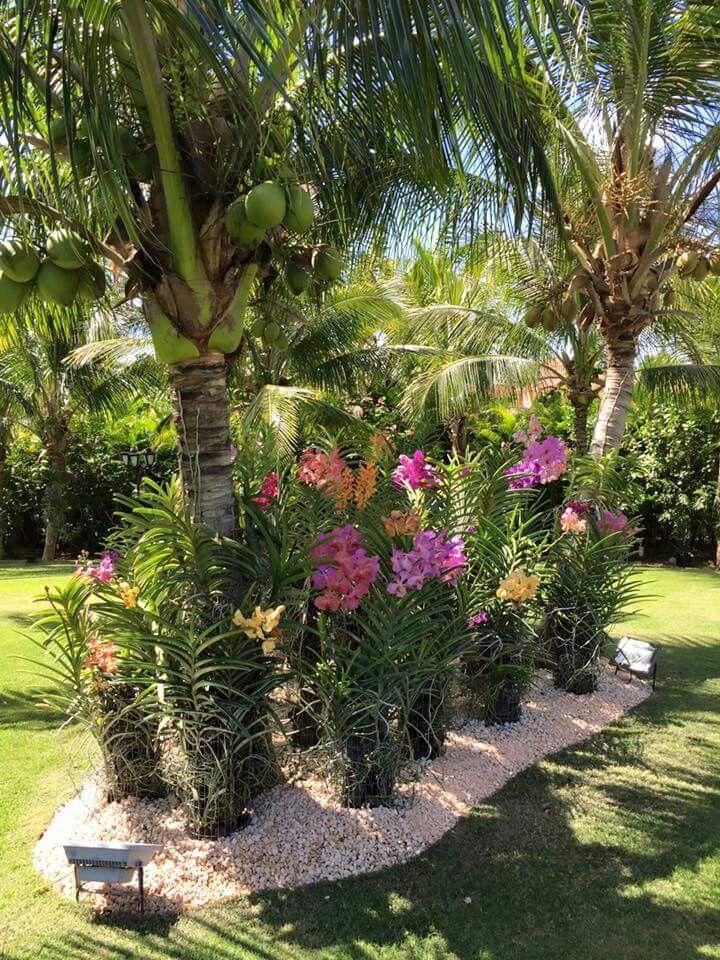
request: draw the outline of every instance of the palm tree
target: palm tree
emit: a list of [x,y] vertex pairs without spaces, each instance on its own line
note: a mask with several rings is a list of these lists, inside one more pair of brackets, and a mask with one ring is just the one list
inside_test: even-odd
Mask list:
[[[50,468],[50,478],[45,491],[45,510],[46,522],[43,561],[50,561],[55,558],[64,518],[64,491],[69,481],[67,458],[76,418],[88,413],[117,411],[143,382],[140,369],[113,365],[105,361],[76,366],[66,362],[69,353],[95,336],[107,337],[110,332],[107,320],[90,319],[86,314],[75,310],[71,312],[47,311],[33,315],[33,323],[15,322],[8,325],[0,343],[0,408],[12,412],[14,425],[27,430],[39,440]],[[2,464],[2,453],[0,449],[0,468]]]
[[556,180],[553,198],[565,247],[573,260],[556,305],[572,295],[580,298],[580,321],[597,325],[605,347],[605,387],[590,450],[597,456],[621,444],[631,400],[640,335],[664,319],[678,274],[704,276],[715,257],[715,221],[708,203],[719,182],[720,114],[717,97],[720,60],[715,7],[711,4],[674,3],[664,0],[539,0],[529,3],[530,22],[535,24],[523,70],[526,93],[553,132],[546,152]]
[[[392,226],[428,208],[450,169],[472,152],[475,173],[487,184],[512,182],[517,216],[544,168],[534,122],[505,76],[515,59],[507,43],[507,30],[488,20],[485,4],[472,0],[462,13],[454,3],[400,0],[390,5],[303,3],[201,2],[181,4],[128,0],[96,5],[90,14],[73,0],[45,0],[27,7],[7,1],[0,40],[0,125],[9,179],[0,212],[15,217],[15,232],[39,237],[51,220],[73,229],[126,278],[125,297],[138,297],[152,331],[157,357],[168,365],[187,496],[201,521],[225,534],[235,529],[227,402],[227,371],[241,347],[248,298],[272,298],[272,287],[284,261],[298,257],[301,268],[320,242],[381,239]],[[228,204],[267,177],[289,189],[299,186],[311,193],[320,225],[308,240],[278,227],[233,241],[223,223]],[[273,192],[275,211],[261,216],[278,222],[286,201]]]
[[467,251],[465,268],[458,269],[449,254],[432,254],[418,246],[416,261],[404,277],[404,312],[392,331],[394,344],[385,348],[396,357],[412,358],[412,373],[406,373],[407,384],[402,404],[407,416],[432,416],[449,424],[454,446],[463,446],[467,414],[483,411],[489,402],[533,396],[559,388],[573,406],[575,448],[585,454],[588,445],[587,428],[588,409],[602,386],[602,345],[593,327],[558,318],[557,328],[547,332],[540,324],[530,329],[517,322],[518,310],[554,284],[552,261],[538,244],[495,237],[479,261],[476,251]]
[[[11,427],[14,417],[14,406],[10,397],[4,394],[0,387],[0,492],[4,489],[7,483],[8,469],[7,461],[11,442]],[[5,539],[7,532],[7,520],[2,506],[0,503],[0,560],[5,559]]]
[[377,338],[401,316],[405,307],[399,286],[393,279],[379,280],[361,278],[329,293],[321,303],[279,301],[275,306],[287,332],[286,342],[279,349],[276,344],[264,349],[249,338],[246,356],[235,366],[231,383],[231,398],[241,414],[241,427],[251,436],[262,426],[272,431],[280,460],[295,456],[301,421],[311,420],[326,428],[363,429],[356,417],[337,402],[353,395],[387,365],[387,354]]

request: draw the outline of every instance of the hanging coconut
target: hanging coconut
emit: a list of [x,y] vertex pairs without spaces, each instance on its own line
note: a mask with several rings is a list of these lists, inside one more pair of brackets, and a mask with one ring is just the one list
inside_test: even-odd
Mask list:
[[685,251],[679,255],[676,261],[677,268],[681,276],[686,277],[693,273],[698,263],[700,256],[697,251]]
[[92,173],[94,165],[94,160],[89,139],[80,139],[73,144],[73,153],[76,169],[79,177],[83,179],[87,177]]
[[233,202],[227,209],[224,222],[228,234],[235,243],[244,249],[251,250],[256,248],[263,240],[265,233],[265,229],[257,226],[248,220],[245,210],[245,195]]
[[696,266],[691,275],[694,280],[699,281],[703,281],[707,276],[710,270],[710,265],[709,260],[705,257],[701,257],[698,261]]
[[40,258],[33,246],[19,239],[14,239],[0,243],[0,268],[5,276],[18,283],[27,283],[35,277],[40,265]]
[[257,185],[250,190],[245,199],[245,212],[249,221],[257,226],[266,229],[270,229],[277,226],[283,221],[286,211],[285,190],[273,181],[267,180]]
[[670,289],[665,292],[663,299],[664,306],[668,307],[672,307],[675,302],[675,294],[674,290]]
[[297,261],[290,261],[287,265],[285,273],[288,285],[293,293],[299,296],[307,289],[312,279],[308,267],[302,263]]
[[542,306],[533,303],[524,313],[522,319],[524,324],[532,329],[541,323],[543,310]]
[[314,209],[311,196],[307,191],[299,187],[292,187],[287,190],[287,208],[283,223],[288,230],[297,233],[305,233],[312,226],[314,219]]
[[549,332],[555,332],[559,327],[561,322],[561,318],[554,305],[548,305],[543,310],[541,320],[543,328]]
[[265,326],[262,335],[263,344],[267,347],[274,345],[282,332],[280,325],[273,321],[269,321]]
[[50,122],[48,129],[48,136],[51,143],[56,149],[65,147],[68,141],[69,131],[64,117],[58,117]]
[[720,253],[714,253],[709,257],[710,272],[714,275],[720,275]]
[[259,315],[254,321],[250,329],[251,335],[257,338],[262,337],[264,331],[265,325],[265,319]]
[[313,267],[316,275],[320,280],[334,281],[338,278],[342,269],[342,261],[338,252],[333,246],[327,246],[316,250],[313,260]]
[[66,270],[78,270],[84,265],[90,254],[90,244],[77,233],[71,230],[61,229],[51,233],[47,239],[46,245],[48,258],[56,265]]
[[285,333],[281,331],[281,332],[272,345],[275,350],[283,352],[287,350],[289,346],[289,341]]
[[45,260],[41,265],[37,275],[37,291],[40,299],[47,303],[52,303],[64,306],[68,306],[73,302],[78,290],[80,279],[80,272],[75,269],[68,270],[61,267],[49,260]]
[[561,301],[560,309],[560,313],[563,319],[570,321],[574,316],[576,311],[576,304],[573,297],[568,297]]
[[14,313],[21,306],[31,287],[31,283],[20,283],[7,276],[4,272],[0,274],[0,314]]
[[106,287],[106,277],[105,272],[102,266],[90,260],[79,272],[79,280],[77,292],[77,298],[83,301],[90,302],[94,301],[100,298],[104,295]]

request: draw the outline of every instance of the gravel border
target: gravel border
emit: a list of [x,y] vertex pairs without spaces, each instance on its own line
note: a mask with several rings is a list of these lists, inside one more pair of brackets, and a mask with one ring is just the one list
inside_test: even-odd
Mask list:
[[[446,755],[430,763],[422,780],[406,789],[407,802],[388,808],[349,810],[338,806],[324,782],[313,777],[277,786],[259,799],[250,826],[220,840],[196,840],[187,835],[181,815],[166,801],[129,800],[107,804],[98,780],[87,781],[78,794],[57,812],[34,849],[34,867],[65,896],[74,897],[73,877],[62,850],[62,842],[107,840],[162,843],[165,847],[145,871],[146,910],[175,913],[267,889],[287,888],[376,871],[409,860],[436,842],[470,809],[503,786],[513,776],[542,757],[579,742],[613,722],[650,695],[650,688],[641,682],[615,678],[606,667],[597,692],[581,697],[555,689],[549,675],[542,671],[525,703],[521,722],[503,727],[487,727],[473,720],[448,734]],[[135,909],[135,887],[115,886],[81,894],[100,909]]]

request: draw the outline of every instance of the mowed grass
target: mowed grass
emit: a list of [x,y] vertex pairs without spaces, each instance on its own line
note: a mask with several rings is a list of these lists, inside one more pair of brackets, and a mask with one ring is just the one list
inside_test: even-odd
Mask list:
[[291,891],[276,891],[169,922],[133,917],[102,919],[57,897],[35,876],[30,865],[33,841],[61,799],[70,794],[83,751],[73,747],[73,733],[54,731],[57,720],[36,705],[37,681],[22,674],[12,656],[29,652],[19,630],[46,572],[0,568],[0,680],[3,698],[0,734],[0,815],[2,819],[0,957],[52,960],[292,960],[682,960],[720,958],[720,576],[710,571],[647,569],[641,572],[648,597],[626,630],[664,644],[657,695],[606,732],[529,768],[462,822],[421,859],[378,875]]

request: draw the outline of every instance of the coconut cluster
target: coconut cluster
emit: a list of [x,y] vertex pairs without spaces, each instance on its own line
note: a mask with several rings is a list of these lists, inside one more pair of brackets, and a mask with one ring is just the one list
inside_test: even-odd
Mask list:
[[[253,253],[272,237],[274,251],[280,253],[284,261],[283,273],[285,282],[293,295],[300,296],[312,287],[334,282],[339,278],[343,264],[337,249],[327,244],[308,246],[300,239],[313,227],[315,212],[312,197],[307,190],[292,181],[292,175],[282,178],[289,182],[281,183],[272,179],[265,179],[255,184],[248,192],[237,197],[226,210],[224,221],[226,230],[232,242],[243,250]],[[287,338],[276,320],[259,317],[251,328],[252,335],[261,339],[265,347],[284,351],[288,346]]]
[[[94,167],[94,157],[84,118],[77,125],[73,118],[62,116],[51,121],[48,126],[48,139],[54,149],[70,155],[74,160],[75,169],[80,179],[85,179],[92,174]],[[153,154],[151,148],[145,147],[129,127],[121,124],[115,127],[115,134],[125,166],[129,178],[140,183],[150,182],[153,177]]]
[[93,302],[104,295],[106,283],[105,273],[102,266],[91,259],[90,244],[73,230],[60,229],[48,234],[44,253],[26,241],[18,238],[0,242],[0,314],[12,313],[19,309],[33,293],[41,302],[66,307],[76,301]]
[[708,256],[696,250],[688,250],[681,253],[677,258],[675,262],[679,275],[685,279],[691,279],[702,282],[709,274],[720,275],[720,252],[713,253]]
[[530,328],[541,326],[548,332],[554,332],[559,329],[563,322],[571,320],[574,316],[576,311],[576,305],[573,297],[569,296],[561,301],[554,301],[543,304],[532,304],[523,315],[523,322]]

